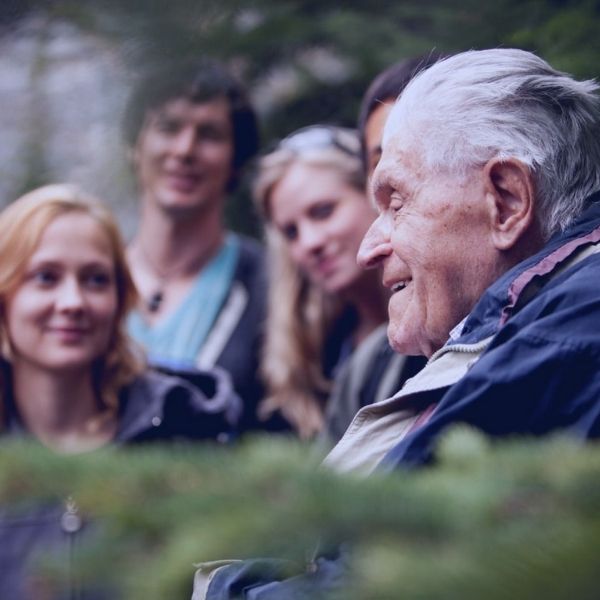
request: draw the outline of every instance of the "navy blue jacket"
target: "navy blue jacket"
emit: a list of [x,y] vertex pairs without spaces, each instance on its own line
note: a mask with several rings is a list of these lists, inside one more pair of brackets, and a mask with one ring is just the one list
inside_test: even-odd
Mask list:
[[437,435],[448,425],[459,422],[470,424],[493,436],[519,434],[539,436],[563,429],[582,439],[599,437],[600,433],[600,252],[592,253],[561,272],[565,263],[600,242],[600,202],[596,201],[569,230],[552,238],[542,251],[519,264],[504,275],[487,290],[467,319],[460,336],[448,345],[475,344],[490,336],[494,336],[490,344],[464,377],[440,395],[430,419],[389,452],[384,461],[387,467],[418,465],[430,460]]

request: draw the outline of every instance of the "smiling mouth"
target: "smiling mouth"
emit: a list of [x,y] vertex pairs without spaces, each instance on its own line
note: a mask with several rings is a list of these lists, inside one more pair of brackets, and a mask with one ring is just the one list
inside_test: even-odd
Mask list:
[[402,281],[398,282],[391,286],[391,289],[392,293],[395,293],[404,289],[405,289],[410,282],[410,280],[404,280],[406,281]]
[[200,176],[196,174],[176,173],[167,173],[168,180],[170,181],[170,185],[181,191],[188,191],[195,188],[201,180]]
[[54,333],[60,335],[85,335],[89,333],[89,329],[84,327],[71,327],[65,326],[67,327],[52,327],[48,329],[49,332]]
[[329,256],[320,259],[319,261],[315,263],[315,268],[320,272],[326,273],[331,271],[335,269],[337,265],[337,257],[333,256]]

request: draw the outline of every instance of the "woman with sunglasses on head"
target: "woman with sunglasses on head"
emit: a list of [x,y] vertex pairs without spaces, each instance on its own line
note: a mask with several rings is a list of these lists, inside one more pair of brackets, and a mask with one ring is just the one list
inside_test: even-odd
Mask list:
[[299,130],[281,141],[274,151],[262,157],[254,187],[255,200],[266,221],[268,251],[271,263],[271,285],[266,337],[261,367],[269,392],[259,409],[263,417],[279,410],[302,437],[314,437],[323,427],[325,402],[330,392],[332,380],[341,364],[366,337],[386,319],[386,295],[375,272],[362,270],[357,264],[356,255],[362,239],[376,214],[366,197],[360,144],[356,131],[332,126],[318,125]]

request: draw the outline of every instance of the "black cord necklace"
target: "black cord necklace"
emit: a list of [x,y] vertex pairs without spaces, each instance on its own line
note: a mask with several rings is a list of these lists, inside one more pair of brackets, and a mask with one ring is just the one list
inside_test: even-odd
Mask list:
[[155,313],[159,312],[164,302],[166,294],[166,287],[170,279],[184,271],[181,266],[167,271],[161,271],[152,261],[141,243],[138,247],[145,263],[158,281],[154,290],[144,300],[144,304],[147,311],[151,313]]
[[174,268],[167,270],[162,270],[155,265],[141,243],[138,246],[140,254],[147,268],[154,276],[157,281],[152,292],[144,299],[144,304],[147,311],[153,314],[158,313],[162,307],[165,301],[167,284],[174,278],[193,271],[189,264],[183,265],[175,265]]
[[154,313],[159,311],[164,297],[164,292],[162,289],[158,289],[152,293],[146,301],[146,307],[149,312]]

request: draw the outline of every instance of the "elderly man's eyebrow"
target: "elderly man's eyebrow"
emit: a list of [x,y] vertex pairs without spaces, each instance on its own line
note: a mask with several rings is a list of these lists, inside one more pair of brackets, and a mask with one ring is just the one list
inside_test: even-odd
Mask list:
[[376,208],[388,206],[387,205],[389,202],[389,197],[393,190],[394,189],[387,179],[378,178],[372,182],[372,197]]
[[384,188],[388,184],[383,181],[381,176],[377,177],[373,177],[371,181],[371,190],[374,196],[377,196],[381,194]]
[[405,180],[400,173],[392,169],[388,170],[373,182],[373,193],[376,195],[381,195],[388,196],[394,193],[398,193],[404,196],[409,196],[409,191]]

